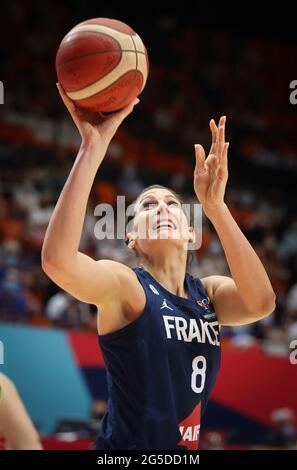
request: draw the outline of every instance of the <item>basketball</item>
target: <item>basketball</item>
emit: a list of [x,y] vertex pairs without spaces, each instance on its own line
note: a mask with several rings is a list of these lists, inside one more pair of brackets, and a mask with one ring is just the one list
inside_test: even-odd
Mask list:
[[130,26],[118,20],[105,18],[97,18],[82,22],[69,31],[60,44],[56,56],[56,69],[58,80],[70,99],[74,101],[78,106],[97,112],[112,112],[122,109],[141,93],[146,83],[148,72],[148,58],[146,49],[141,39]]

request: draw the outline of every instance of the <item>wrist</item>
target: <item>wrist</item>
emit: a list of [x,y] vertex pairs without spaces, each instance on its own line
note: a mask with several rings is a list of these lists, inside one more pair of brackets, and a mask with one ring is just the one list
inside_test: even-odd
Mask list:
[[87,151],[90,152],[96,152],[96,154],[105,154],[106,150],[107,150],[108,144],[106,144],[99,138],[84,137],[81,142],[80,149],[85,152]]
[[214,220],[222,215],[223,215],[230,211],[229,210],[225,202],[222,202],[222,203],[210,206],[201,204],[203,205],[202,206],[203,211],[208,219],[212,220],[210,221]]
[[90,166],[98,169],[99,166],[103,160],[106,153],[106,148],[103,148],[102,144],[99,144],[95,142],[87,142],[83,141],[81,144],[78,154],[78,158],[88,162]]

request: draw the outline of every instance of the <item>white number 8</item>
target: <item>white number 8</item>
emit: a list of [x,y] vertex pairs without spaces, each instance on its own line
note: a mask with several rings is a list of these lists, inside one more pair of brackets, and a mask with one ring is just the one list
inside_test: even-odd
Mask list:
[[[192,364],[192,369],[193,371],[191,377],[191,384],[192,390],[196,393],[201,393],[203,389],[205,384],[206,374],[206,366],[207,368],[206,360],[204,356],[198,356],[193,359]],[[197,386],[197,376],[201,376],[201,380],[200,387]],[[198,367],[198,363],[202,363],[202,367]]]

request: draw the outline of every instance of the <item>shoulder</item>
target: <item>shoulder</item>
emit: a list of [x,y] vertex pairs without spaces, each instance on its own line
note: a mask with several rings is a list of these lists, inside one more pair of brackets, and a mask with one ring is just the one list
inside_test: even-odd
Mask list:
[[106,259],[97,260],[96,263],[98,270],[103,271],[107,274],[111,275],[115,280],[122,282],[128,282],[136,287],[138,287],[140,284],[138,276],[136,273],[140,274],[143,270],[140,268],[132,268],[122,263],[115,261]]
[[98,271],[104,272],[106,277],[110,280],[107,287],[109,292],[109,297],[114,299],[116,293],[116,297],[119,302],[122,298],[124,299],[132,294],[136,296],[141,295],[143,290],[136,274],[135,271],[126,265],[112,260],[103,259],[96,261],[98,267]]
[[107,259],[96,260],[96,264],[98,268],[98,269],[102,269],[106,270],[115,275],[122,276],[131,276],[133,277],[134,272],[131,268],[124,264],[119,262]]
[[109,293],[105,297],[104,303],[97,305],[99,314],[97,326],[100,335],[107,334],[115,331],[126,326],[140,316],[144,309],[146,304],[146,294],[134,270],[127,266],[117,262],[108,260],[100,260],[101,267],[110,272],[113,281],[109,288]]

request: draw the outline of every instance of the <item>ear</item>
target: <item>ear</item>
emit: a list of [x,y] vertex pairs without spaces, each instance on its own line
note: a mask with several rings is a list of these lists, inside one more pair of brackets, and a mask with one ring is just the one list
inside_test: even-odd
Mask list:
[[125,242],[128,247],[128,248],[133,249],[135,245],[135,238],[132,233],[133,232],[128,232],[130,233],[127,233]]
[[189,229],[189,243],[195,243],[196,239],[196,233],[194,227],[190,226]]

